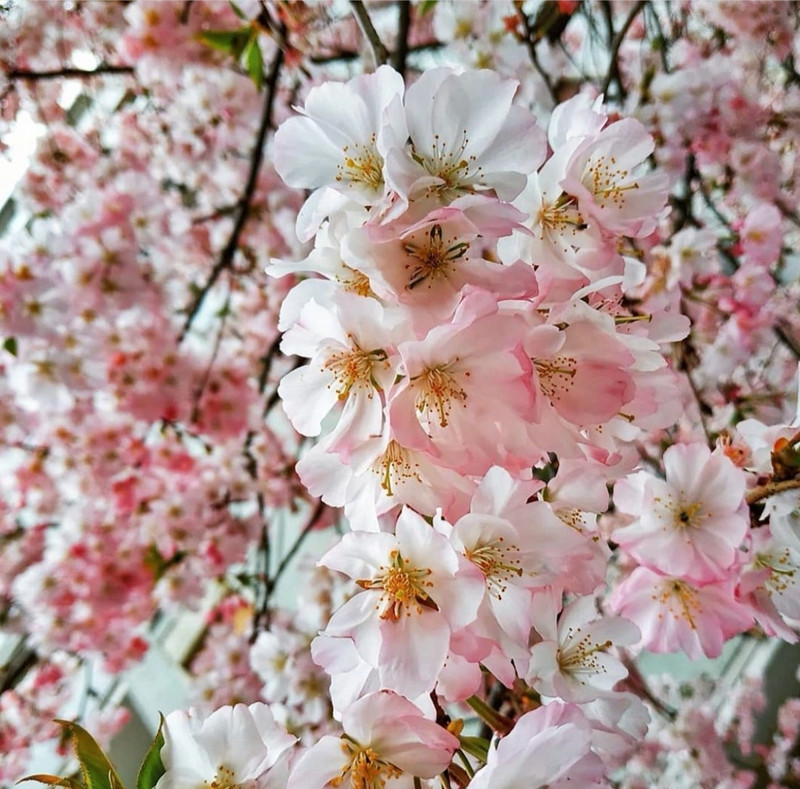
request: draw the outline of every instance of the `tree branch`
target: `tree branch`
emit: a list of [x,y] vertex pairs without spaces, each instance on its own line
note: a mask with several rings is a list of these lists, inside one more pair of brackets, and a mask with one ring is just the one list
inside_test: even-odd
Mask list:
[[761,501],[773,495],[789,490],[800,489],[800,478],[793,478],[793,479],[769,482],[764,485],[758,486],[751,489],[745,494],[745,501],[750,505]]
[[398,7],[398,29],[397,38],[394,51],[392,55],[392,67],[402,75],[405,74],[406,66],[406,62],[409,50],[409,35],[411,24],[412,6],[410,0],[399,0]]
[[[605,79],[601,88],[601,92],[605,97],[612,81],[616,83],[619,89],[619,98],[624,99],[627,93],[622,83],[619,67],[618,57],[620,48],[631,25],[640,12],[645,8],[646,4],[645,0],[640,0],[633,7],[630,12],[619,31],[614,36],[611,45],[611,49],[609,67]],[[609,32],[612,33],[613,29],[610,16],[609,17]],[[611,15],[610,6],[604,6],[604,8],[609,8],[608,14]]]
[[776,336],[791,353],[800,361],[800,346],[788,332],[784,325],[778,323],[772,328]]
[[369,43],[377,66],[379,66],[387,63],[389,59],[389,54],[387,49],[380,39],[367,10],[362,0],[351,0],[351,7],[361,29],[363,34]]
[[179,343],[184,339],[189,330],[207,295],[222,273],[231,267],[248,217],[264,155],[264,145],[268,131],[272,125],[274,102],[276,96],[280,72],[284,58],[283,50],[279,47],[272,64],[268,78],[266,96],[263,107],[261,121],[255,145],[252,151],[248,179],[238,206],[238,211],[233,229],[227,243],[210,273],[206,282],[186,309],[186,318],[178,338]]
[[530,59],[533,66],[544,82],[547,89],[554,103],[558,104],[558,96],[550,77],[540,64],[536,50],[537,41],[534,36],[534,32],[529,19],[523,9],[522,4],[517,4],[517,11],[524,28],[525,34],[525,43],[528,50]]
[[67,67],[59,69],[43,71],[31,71],[23,69],[14,69],[7,73],[8,80],[41,81],[62,78],[88,78],[105,75],[131,75],[135,72],[134,66],[103,64],[94,69],[89,70]]
[[[268,625],[270,620],[269,603],[279,580],[303,544],[308,535],[320,521],[327,508],[323,501],[319,500],[289,551],[285,554],[272,577],[266,579],[263,597],[254,614],[252,630],[249,642],[253,643],[256,639],[262,622]],[[268,530],[265,524],[262,534],[261,545],[268,551],[269,539]]]

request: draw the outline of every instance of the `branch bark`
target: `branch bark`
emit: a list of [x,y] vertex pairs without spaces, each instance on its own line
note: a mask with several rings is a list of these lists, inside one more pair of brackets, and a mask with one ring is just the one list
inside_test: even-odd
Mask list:
[[[625,99],[626,92],[621,80],[618,58],[620,48],[631,25],[640,12],[645,8],[646,4],[645,0],[640,0],[631,10],[619,31],[614,36],[611,45],[611,49],[609,67],[605,79],[601,88],[601,92],[605,97],[612,81],[617,84],[619,91],[619,99]],[[609,32],[613,29],[609,20]]]
[[392,65],[401,75],[405,75],[407,57],[409,50],[409,35],[411,24],[411,20],[412,8],[410,0],[399,0],[398,9],[398,33],[394,51],[392,55]]
[[269,73],[260,126],[252,153],[247,183],[240,199],[235,223],[226,245],[204,284],[187,308],[185,321],[178,338],[179,343],[184,339],[189,330],[207,295],[222,273],[231,267],[244,229],[248,219],[250,208],[264,156],[264,146],[267,134],[272,125],[273,108],[278,86],[280,72],[284,58],[283,50],[278,48]]
[[755,487],[748,491],[745,496],[745,501],[750,505],[757,503],[775,494],[794,489],[800,489],[800,478],[793,478],[793,479],[769,482],[763,485]]
[[103,64],[94,69],[88,70],[68,67],[44,71],[31,71],[24,69],[14,69],[7,73],[8,80],[41,81],[62,78],[90,78],[95,76],[112,75],[132,75],[135,71],[134,66],[124,65]]
[[387,49],[381,40],[374,26],[364,3],[360,0],[351,0],[351,6],[363,34],[370,45],[375,61],[377,67],[387,63],[389,59],[389,54]]

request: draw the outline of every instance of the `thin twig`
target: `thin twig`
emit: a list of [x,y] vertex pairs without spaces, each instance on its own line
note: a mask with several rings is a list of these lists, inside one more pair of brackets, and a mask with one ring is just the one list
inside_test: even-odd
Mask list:
[[[646,2],[640,0],[631,10],[619,31],[614,35],[611,45],[609,68],[601,89],[601,94],[606,95],[612,81],[616,82],[619,90],[619,100],[624,99],[627,93],[622,83],[619,67],[618,57],[620,48],[631,25],[640,12],[645,8]],[[609,34],[613,32],[612,19],[609,15]],[[610,16],[610,5],[603,4],[604,9],[608,7]]]
[[220,349],[230,309],[231,290],[229,282],[227,295],[222,310],[220,324],[218,328],[210,357],[203,375],[193,393],[193,406],[189,423],[194,424],[198,421],[200,413],[200,403],[211,376],[212,371]]
[[540,64],[536,50],[536,46],[537,42],[534,38],[533,31],[528,16],[524,11],[520,3],[517,7],[518,14],[525,30],[525,43],[529,53],[529,57],[533,66],[544,82],[547,89],[554,103],[558,104],[558,96],[554,86],[548,74]]
[[784,326],[779,323],[772,328],[776,336],[789,351],[800,361],[800,346],[789,334]]
[[14,69],[7,73],[8,80],[41,81],[62,78],[88,78],[105,75],[128,75],[133,74],[135,70],[133,66],[121,65],[102,64],[91,70],[68,67],[44,71],[32,71],[24,69]]
[[189,330],[207,295],[221,274],[232,266],[242,233],[249,217],[250,206],[255,192],[259,174],[263,160],[265,139],[272,124],[272,119],[280,72],[284,58],[283,50],[279,46],[271,67],[261,121],[255,145],[252,152],[248,179],[238,206],[238,212],[235,223],[227,243],[210,273],[204,285],[198,292],[186,310],[186,317],[177,341],[182,342]]
[[[262,622],[268,624],[270,620],[269,604],[273,593],[281,577],[302,546],[307,536],[317,525],[327,508],[323,502],[319,500],[289,551],[284,555],[275,572],[271,577],[266,579],[263,596],[255,612],[250,640],[252,644],[257,637]],[[269,535],[266,522],[262,530],[261,546],[265,551],[268,558],[269,542]]]
[[389,59],[389,53],[387,49],[380,39],[367,10],[362,0],[351,0],[351,7],[360,27],[372,50],[376,65],[379,66],[387,63]]
[[307,536],[316,526],[328,507],[320,500],[319,500],[306,523],[292,546],[282,559],[275,573],[270,582],[270,592],[274,589],[282,575],[301,547]]
[[800,478],[793,478],[793,479],[769,482],[764,485],[758,486],[751,489],[745,494],[745,501],[749,504],[757,503],[773,495],[786,491],[800,488]]
[[677,716],[677,711],[655,696],[649,687],[647,682],[630,655],[623,651],[622,658],[622,662],[628,672],[628,676],[624,682],[627,687],[634,693],[650,702],[656,710],[670,720],[674,720]]
[[646,9],[656,28],[658,34],[660,58],[663,72],[668,75],[670,71],[667,49],[667,40],[656,9],[652,5],[648,5]]
[[258,557],[263,557],[263,565],[262,576],[265,580],[262,600],[255,605],[250,638],[250,644],[255,642],[261,629],[262,621],[265,625],[265,629],[269,627],[269,585],[267,580],[269,573],[270,546],[269,525],[267,521],[263,516],[263,507],[261,507],[263,496],[259,493],[259,503],[263,521],[258,552]]

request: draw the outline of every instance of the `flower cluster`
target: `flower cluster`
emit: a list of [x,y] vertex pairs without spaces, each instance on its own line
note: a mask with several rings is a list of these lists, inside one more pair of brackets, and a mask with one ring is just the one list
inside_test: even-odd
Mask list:
[[[270,274],[310,274],[288,293],[281,312],[282,351],[310,360],[283,378],[279,388],[287,415],[298,432],[318,439],[297,465],[302,482],[326,503],[343,507],[352,531],[322,558],[322,565],[351,577],[355,591],[311,646],[314,659],[330,673],[337,718],[376,692],[400,693],[431,715],[430,692],[454,703],[479,693],[485,669],[509,687],[522,680],[538,693],[564,700],[564,738],[579,727],[573,775],[602,774],[603,762],[591,749],[593,727],[614,731],[617,739],[602,753],[613,763],[636,735],[620,721],[633,700],[614,691],[627,672],[612,650],[639,641],[637,628],[626,619],[602,617],[594,596],[603,587],[606,560],[594,519],[608,506],[605,484],[631,466],[628,447],[643,430],[664,426],[673,418],[663,406],[675,384],[660,348],[687,333],[687,319],[669,312],[640,313],[626,300],[625,289],[642,280],[642,265],[624,254],[624,241],[650,234],[666,201],[666,180],[645,168],[653,143],[638,121],[612,121],[598,103],[580,96],[556,108],[546,136],[530,113],[514,101],[517,84],[488,71],[428,70],[406,90],[397,72],[382,66],[375,73],[312,89],[300,116],[287,120],[276,133],[275,167],[290,185],[312,190],[297,220],[300,237],[314,237],[314,249],[301,263],[273,260]],[[558,471],[548,485],[532,477],[529,469],[547,465],[551,451],[559,455]],[[491,759],[479,780],[494,782]],[[561,610],[565,593],[575,601]]]

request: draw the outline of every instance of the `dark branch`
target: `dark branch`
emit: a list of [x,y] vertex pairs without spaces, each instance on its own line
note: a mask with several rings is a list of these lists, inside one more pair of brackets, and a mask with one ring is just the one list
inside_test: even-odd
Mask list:
[[351,6],[362,32],[370,45],[375,59],[376,65],[382,65],[387,63],[389,59],[389,55],[388,51],[378,35],[367,10],[362,0],[351,0]]
[[[272,595],[281,577],[302,546],[306,538],[319,522],[328,507],[320,499],[317,503],[289,551],[285,554],[272,577],[266,580],[264,592],[260,605],[255,612],[253,620],[253,626],[250,639],[251,643],[255,641],[262,623],[268,625],[270,620],[269,603]],[[269,536],[265,525],[262,535],[262,547],[269,545]]]
[[248,217],[264,155],[264,146],[267,134],[272,124],[273,111],[280,73],[284,57],[283,49],[278,48],[270,70],[260,125],[255,145],[252,152],[248,179],[238,206],[238,211],[233,229],[227,243],[204,285],[199,291],[186,310],[186,318],[177,342],[182,341],[189,330],[207,295],[222,273],[231,267]]
[[[620,48],[631,25],[640,12],[645,8],[646,2],[641,0],[634,5],[619,31],[614,35],[612,40],[609,66],[607,74],[601,89],[601,94],[606,95],[612,81],[617,84],[619,92],[619,99],[625,99],[626,91],[623,85],[619,68],[618,56]],[[609,15],[609,33],[611,34],[613,30],[611,19]],[[610,8],[609,4],[604,4],[603,8]]]
[[541,65],[539,61],[536,46],[539,40],[536,36],[529,18],[520,4],[517,10],[524,29],[524,39],[532,64],[537,72],[543,80],[554,103],[558,104],[558,95],[550,77]]
[[401,75],[405,75],[406,63],[409,50],[409,43],[408,39],[411,26],[412,6],[409,0],[399,0],[398,9],[398,33],[394,51],[392,55],[392,65]]
[[106,75],[132,75],[135,70],[133,66],[125,65],[119,65],[103,64],[94,69],[90,70],[67,67],[59,69],[43,71],[31,71],[23,69],[14,69],[7,73],[8,80],[39,81],[62,78],[88,78]]

